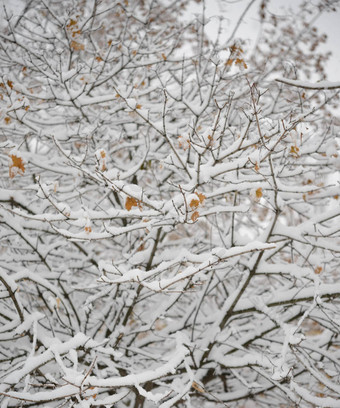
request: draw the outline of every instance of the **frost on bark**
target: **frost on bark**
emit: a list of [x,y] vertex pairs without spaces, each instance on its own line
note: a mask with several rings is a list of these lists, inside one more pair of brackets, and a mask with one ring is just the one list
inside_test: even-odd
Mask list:
[[[340,407],[339,362],[340,287],[339,120],[335,115],[339,99],[339,87],[317,86],[318,80],[324,80],[324,65],[328,56],[318,51],[325,38],[312,27],[316,13],[331,12],[331,3],[303,4],[299,14],[278,19],[268,12],[266,0],[260,5],[261,35],[256,43],[248,43],[237,37],[238,21],[221,21],[221,36],[213,42],[205,34],[206,19],[202,13],[189,22],[190,1],[32,0],[19,12],[3,11],[0,36],[0,139],[1,157],[0,216],[0,398],[2,407],[182,407]],[[231,24],[229,41],[222,30],[224,24]]]

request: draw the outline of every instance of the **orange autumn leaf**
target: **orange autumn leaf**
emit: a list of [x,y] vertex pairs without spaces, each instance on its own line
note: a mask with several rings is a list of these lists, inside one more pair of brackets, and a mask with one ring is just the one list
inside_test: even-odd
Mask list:
[[294,155],[294,158],[298,158],[299,156],[299,148],[296,146],[292,145],[290,148],[290,153],[293,157]]
[[196,210],[200,204],[203,204],[206,197],[204,194],[200,193],[196,193],[196,197],[197,195],[198,199],[193,198],[190,202],[189,205],[190,206],[192,210]]
[[77,30],[72,32],[72,36],[73,38],[77,36],[75,35],[77,35],[81,34],[81,30]]
[[257,189],[256,192],[256,198],[261,198],[263,196],[262,189],[261,187]]
[[205,391],[197,382],[193,381],[192,385],[192,389],[193,388],[200,393],[205,393]]
[[194,222],[198,219],[199,215],[199,213],[200,212],[196,211],[191,215],[191,220]]
[[199,206],[200,202],[198,199],[192,199],[190,203],[191,204],[189,204],[192,209],[197,208]]
[[197,193],[197,195],[199,198],[200,204],[204,204],[203,203],[206,198],[206,196],[202,193]]
[[85,226],[85,228],[84,229],[87,234],[91,233],[92,232],[92,228],[89,226]]
[[132,207],[138,206],[138,203],[136,199],[132,197],[127,197],[125,204],[125,208],[129,211],[133,208]]
[[231,53],[236,53],[238,55],[242,54],[244,52],[242,48],[234,44],[235,45],[230,46],[229,49]]
[[320,274],[322,272],[323,268],[321,266],[317,266],[314,270],[315,275],[316,274]]
[[14,178],[16,175],[17,174],[23,175],[25,171],[25,167],[22,158],[15,155],[11,155],[12,163],[9,168],[9,176],[10,178]]
[[70,47],[74,50],[78,51],[83,50],[85,49],[84,44],[80,43],[76,41],[72,40],[70,44]]
[[4,120],[7,126],[11,121],[11,118],[7,116],[7,117],[4,118]]
[[145,243],[143,243],[138,247],[137,252],[140,252],[145,250]]
[[77,23],[77,21],[73,19],[70,19],[70,21],[67,26],[68,28],[72,26],[75,26]]
[[181,136],[178,136],[179,143],[179,147],[182,148],[184,149],[182,150],[187,150],[191,145],[191,144],[190,140],[180,135]]
[[235,65],[243,66],[244,69],[247,69],[248,68],[246,63],[245,62],[242,58],[237,58],[235,61]]

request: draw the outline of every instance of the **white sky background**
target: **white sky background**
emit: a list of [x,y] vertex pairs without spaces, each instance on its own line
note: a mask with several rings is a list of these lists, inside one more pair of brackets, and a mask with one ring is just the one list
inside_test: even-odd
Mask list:
[[[340,0],[338,0],[339,8],[337,12],[327,13],[323,13],[315,23],[320,33],[326,33],[328,37],[327,43],[320,48],[324,50],[331,51],[333,55],[329,58],[327,73],[327,80],[336,82],[340,81]],[[206,0],[206,16],[210,18],[210,22],[207,27],[207,32],[211,37],[215,37],[217,33],[218,17],[222,15],[230,21],[230,25],[226,23],[228,30],[226,34],[226,39],[230,35],[236,24],[239,17],[251,0]],[[257,0],[250,8],[238,30],[236,36],[255,41],[260,27],[259,21],[258,8],[261,1]],[[302,0],[270,0],[268,10],[273,13],[279,15],[285,15],[287,8],[291,8],[293,12],[298,10],[298,6],[302,3]],[[193,3],[190,9],[191,13],[200,13],[202,10],[202,4]],[[317,4],[317,0],[310,0]]]
[[[324,49],[333,52],[328,64],[327,75],[327,79],[331,81],[340,81],[340,0],[337,0],[339,5],[339,10],[335,13],[325,13],[317,20],[315,24],[320,31],[326,33],[328,37],[327,45],[323,45]],[[226,37],[231,33],[240,16],[251,0],[206,0],[206,16],[211,19],[207,29],[208,35],[215,36],[218,24],[218,17],[222,15],[230,21],[230,24],[225,23],[228,30]],[[248,12],[243,22],[237,32],[237,36],[242,38],[255,40],[259,29],[259,23],[258,8],[261,0],[256,0]],[[285,14],[285,10],[289,7],[293,10],[298,10],[298,5],[302,3],[302,0],[270,0],[268,10],[279,15]],[[18,15],[26,3],[26,0],[0,0],[0,21],[3,17],[3,5],[13,13]],[[203,5],[191,2],[190,12],[195,13],[200,13]],[[316,3],[320,0],[308,0]]]

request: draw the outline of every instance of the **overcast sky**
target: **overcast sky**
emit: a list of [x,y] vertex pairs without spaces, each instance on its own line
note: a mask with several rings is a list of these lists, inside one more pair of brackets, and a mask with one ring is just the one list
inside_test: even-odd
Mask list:
[[[330,59],[327,72],[329,81],[340,81],[340,0],[338,0],[339,6],[339,10],[335,13],[325,13],[314,23],[321,32],[327,34],[328,38],[327,44],[322,47],[327,50],[331,51],[333,55]],[[206,0],[206,14],[212,18],[207,30],[212,37],[216,34],[217,20],[214,16],[220,16],[221,12],[230,22],[231,32],[239,17],[251,0]],[[255,40],[259,27],[258,7],[261,1],[256,0],[248,12],[244,20],[237,33],[241,38],[251,38]],[[298,6],[302,3],[302,0],[271,0],[269,3],[269,10],[275,14],[284,15],[286,10],[290,7],[293,11],[298,10]],[[194,3],[192,9],[193,12],[201,10],[201,5]],[[317,4],[320,0],[310,0]]]

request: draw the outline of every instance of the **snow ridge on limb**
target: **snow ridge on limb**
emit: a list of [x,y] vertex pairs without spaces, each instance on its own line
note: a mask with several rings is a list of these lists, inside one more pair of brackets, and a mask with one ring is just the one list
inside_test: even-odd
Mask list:
[[275,80],[280,83],[300,88],[315,90],[328,90],[339,89],[340,87],[340,82],[320,81],[315,83],[311,83],[307,81],[303,81],[290,79],[286,78],[276,78]]

